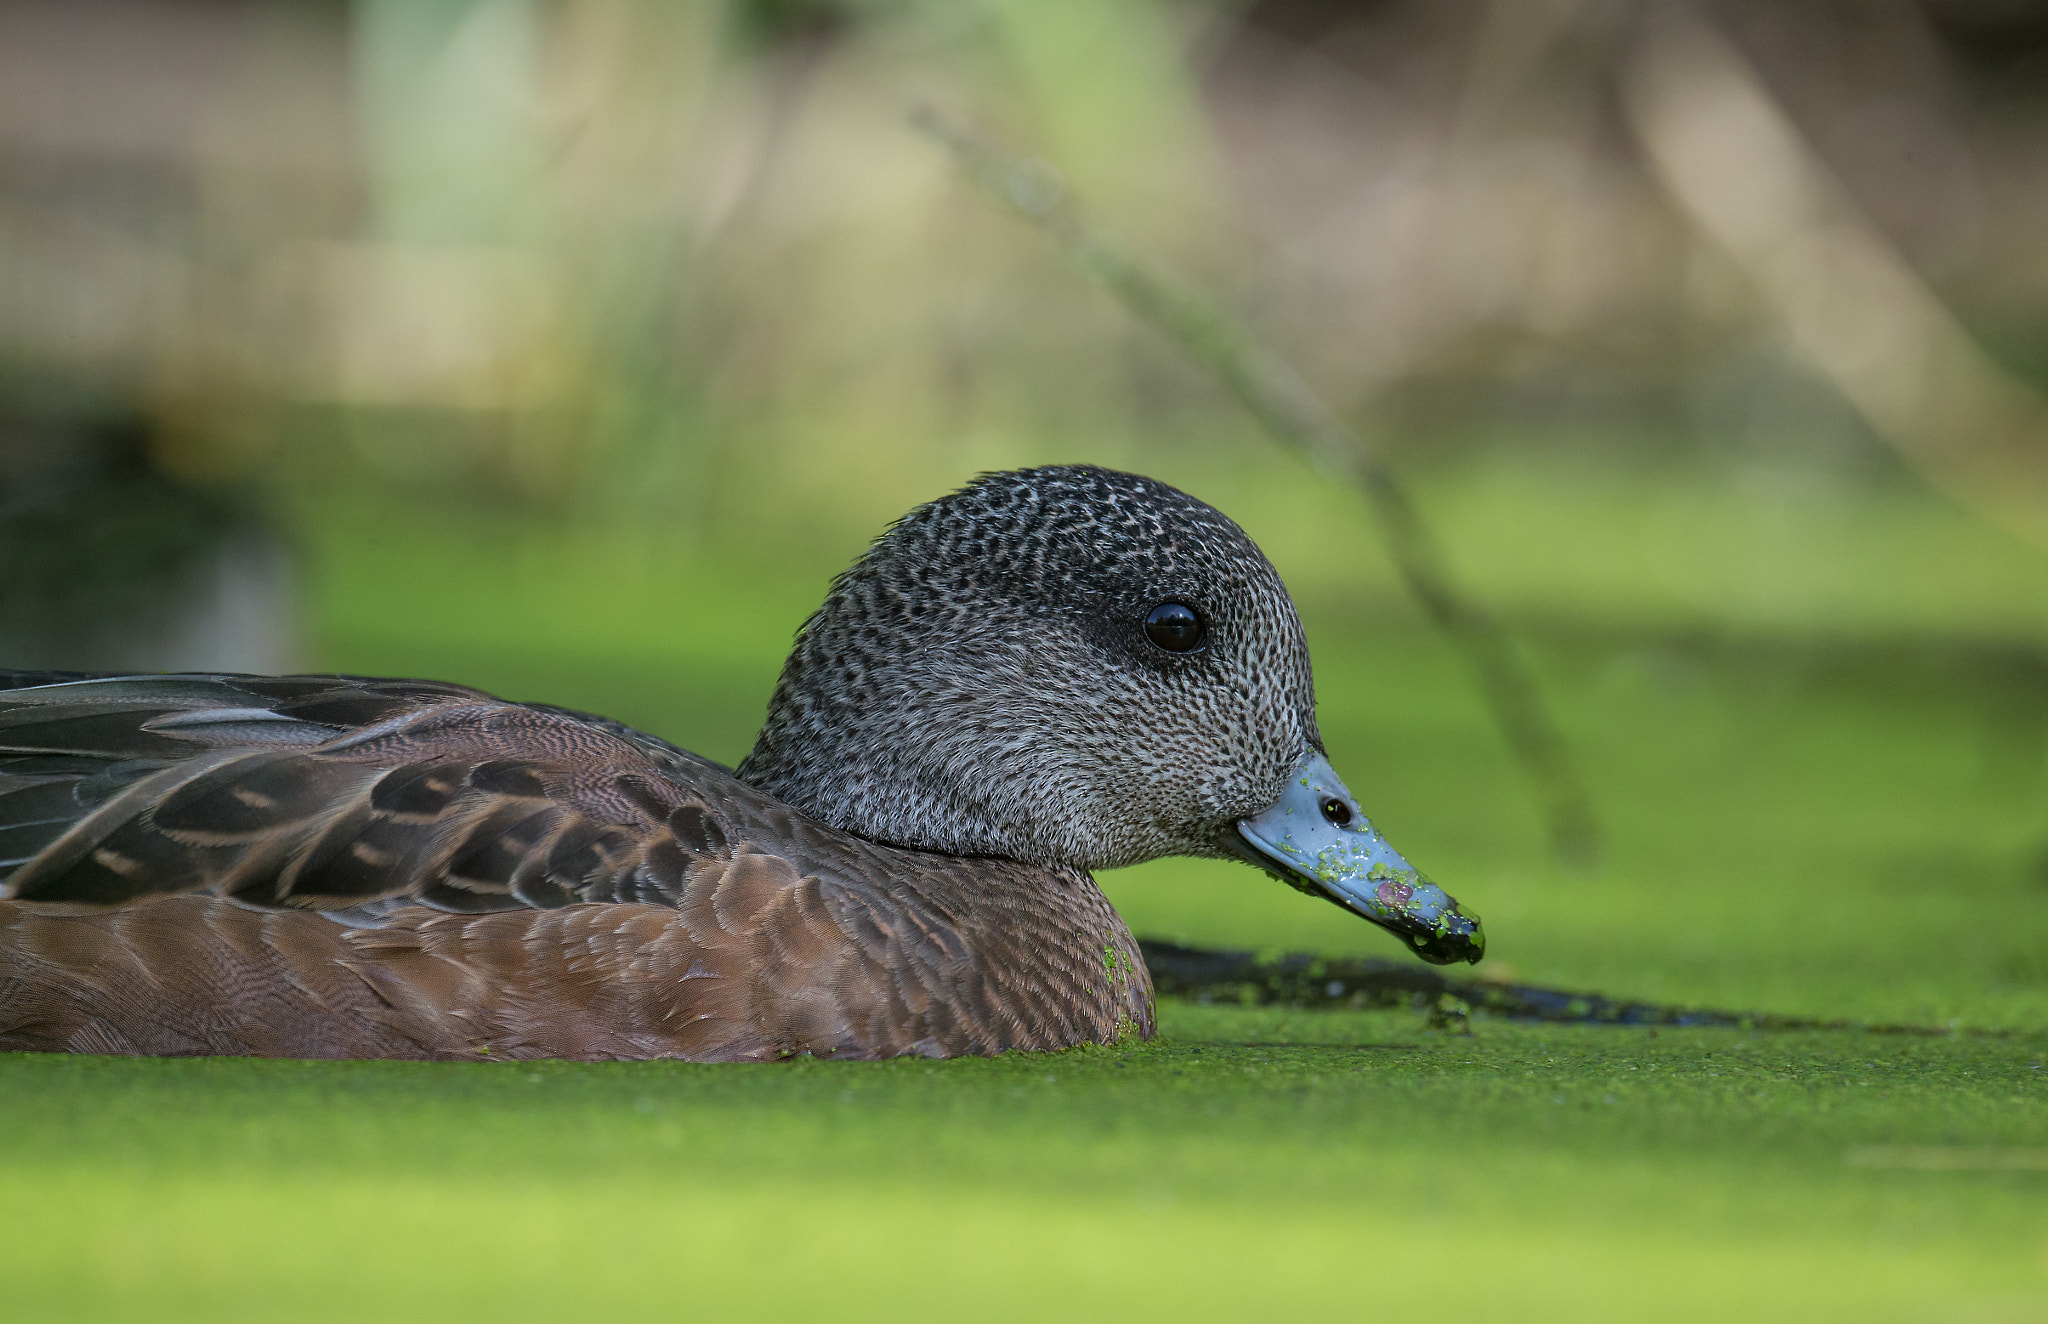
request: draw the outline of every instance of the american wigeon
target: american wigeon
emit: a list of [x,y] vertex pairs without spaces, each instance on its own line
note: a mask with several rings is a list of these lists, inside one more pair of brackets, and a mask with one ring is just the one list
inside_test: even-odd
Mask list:
[[1480,925],[1385,844],[1323,755],[1304,634],[1282,581],[1249,537],[1213,508],[1153,480],[1089,466],[992,474],[906,515],[839,579],[796,639],[754,749],[735,770],[606,719],[438,683],[334,677],[0,675],[0,1048],[108,1053],[437,1058],[868,1058],[1049,1049],[1154,1032],[1152,988],[1136,943],[1089,873],[1167,855],[1239,856],[1394,931],[1431,962],[1480,959]]

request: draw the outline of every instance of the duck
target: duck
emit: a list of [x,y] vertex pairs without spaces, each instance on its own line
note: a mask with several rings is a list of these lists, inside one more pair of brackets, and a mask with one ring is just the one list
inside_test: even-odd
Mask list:
[[902,516],[835,580],[794,641],[754,747],[734,769],[604,717],[442,682],[354,677],[0,672],[0,1049],[45,1052],[436,1060],[938,1058],[1119,1043],[1157,1033],[1152,985],[1138,946],[1093,873],[1166,856],[1237,858],[1390,931],[1426,962],[1479,961],[1486,945],[1480,921],[1392,849],[1331,766],[1317,725],[1312,667],[1299,615],[1279,575],[1245,531],[1213,507],[1157,480],[1092,465],[991,472]]

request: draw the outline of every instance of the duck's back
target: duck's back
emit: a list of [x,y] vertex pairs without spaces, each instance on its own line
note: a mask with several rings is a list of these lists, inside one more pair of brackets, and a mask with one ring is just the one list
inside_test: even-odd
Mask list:
[[768,1059],[796,1054],[863,1057],[1052,1048],[1152,1032],[1150,985],[1127,929],[1084,873],[891,849],[830,829],[747,787],[721,766],[609,721],[440,684],[331,677],[71,677],[0,672],[0,1048],[85,1052],[356,1057]]

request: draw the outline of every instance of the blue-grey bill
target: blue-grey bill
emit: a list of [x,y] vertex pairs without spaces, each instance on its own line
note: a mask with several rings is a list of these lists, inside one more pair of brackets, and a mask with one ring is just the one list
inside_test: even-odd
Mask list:
[[[1269,808],[1235,825],[1249,858],[1304,891],[1321,895],[1400,936],[1417,955],[1432,963],[1478,962],[1484,956],[1485,940],[1480,920],[1409,864],[1373,827],[1324,756],[1312,753],[1296,770],[1281,798]],[[1324,808],[1333,801],[1342,806],[1334,815]]]

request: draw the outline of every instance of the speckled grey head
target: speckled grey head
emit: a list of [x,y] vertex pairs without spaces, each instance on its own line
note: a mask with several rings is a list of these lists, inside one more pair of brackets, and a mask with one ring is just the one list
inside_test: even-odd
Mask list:
[[[907,847],[1094,870],[1170,855],[1241,855],[1311,890],[1332,890],[1239,826],[1279,811],[1287,791],[1322,753],[1308,652],[1297,613],[1276,571],[1239,527],[1208,505],[1151,479],[1083,465],[992,474],[907,514],[834,583],[825,603],[802,630],[771,702],[767,722],[739,775],[814,817],[865,838]],[[1180,635],[1157,629],[1160,609],[1183,609]]]
[[[1319,742],[1308,653],[1294,608],[1276,572],[1240,528],[1209,506],[1152,479],[1085,466],[993,474],[905,516],[836,582],[824,605],[803,629],[771,704],[767,725],[741,775],[818,818],[872,839],[930,849],[1100,869],[1172,854],[1217,854],[1219,833],[1275,798],[1294,766]],[[1205,638],[1194,652],[1173,653],[1147,638],[1146,617],[1163,602],[1185,604],[1200,620]]]

